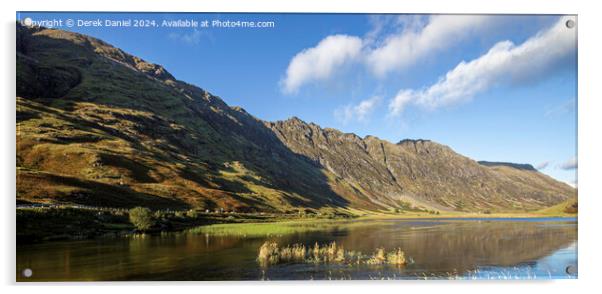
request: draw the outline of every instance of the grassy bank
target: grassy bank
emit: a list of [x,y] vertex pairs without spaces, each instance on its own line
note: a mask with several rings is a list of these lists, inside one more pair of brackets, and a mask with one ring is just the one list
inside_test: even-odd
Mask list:
[[578,213],[566,213],[559,211],[543,211],[525,212],[492,213],[481,213],[459,212],[442,212],[436,215],[421,213],[403,213],[399,214],[383,213],[378,213],[368,214],[361,217],[363,219],[431,219],[452,218],[456,218],[460,219],[465,218],[533,218],[556,217],[576,217]]
[[537,214],[541,215],[550,216],[576,216],[578,211],[578,201],[576,198],[572,198],[553,206],[537,211]]
[[[425,214],[397,214],[375,213],[373,214],[367,214],[351,220],[340,219],[336,220],[328,219],[295,219],[281,220],[275,219],[268,222],[258,223],[218,224],[197,227],[191,230],[197,233],[203,233],[215,235],[234,235],[248,237],[255,237],[262,236],[266,237],[308,232],[330,230],[335,230],[339,227],[344,226],[348,228],[375,224],[375,222],[379,222],[383,225],[390,225],[394,223],[389,220],[434,219],[442,219],[489,218],[525,218],[562,217],[573,217],[577,214],[567,215],[560,215],[529,213],[482,214],[452,213],[445,213],[437,215]],[[371,222],[364,222],[361,220],[368,220]]]
[[[22,243],[28,243],[57,240],[84,239],[106,236],[115,236],[141,232],[132,223],[129,210],[104,208],[92,209],[88,208],[56,207],[46,207],[42,208],[16,208],[17,242]],[[286,215],[260,214],[207,213],[196,211],[152,211],[150,218],[151,223],[149,228],[143,231],[147,233],[153,233],[165,231],[177,231],[190,228],[214,224],[235,223],[244,223],[248,222],[257,223],[284,220],[291,217]]]
[[[359,218],[354,220],[336,219],[314,219],[310,220],[306,219],[276,220],[271,222],[259,223],[218,224],[197,227],[190,230],[199,233],[203,233],[215,235],[232,235],[248,237],[265,237],[285,235],[290,234],[329,230],[335,230],[339,227],[344,226],[347,228],[352,227],[356,227],[368,225],[374,225],[375,221],[367,222],[357,221],[365,218]],[[391,224],[391,222],[382,221],[382,225]]]
[[144,222],[149,222],[142,229],[139,222],[132,218],[132,210],[111,208],[54,206],[50,207],[21,207],[16,209],[17,243],[29,243],[58,240],[87,239],[105,236],[115,236],[142,232],[151,233],[170,231],[178,231],[191,228],[199,232],[205,232],[205,228],[212,233],[229,233],[236,230],[236,226],[234,228],[221,229],[224,224],[246,225],[242,235],[248,230],[257,235],[274,234],[284,234],[299,230],[320,229],[316,224],[338,220],[354,218],[353,215],[342,213],[325,213],[309,215],[295,213],[291,214],[215,212],[192,210],[162,210],[148,211],[148,215]]
[[[222,213],[191,210],[187,211],[149,211],[148,226],[144,231],[150,233],[190,229],[194,232],[218,235],[260,236],[269,236],[335,229],[339,226],[361,226],[367,224],[358,220],[369,220],[374,221],[383,220],[383,224],[387,224],[386,220],[398,219],[477,218],[508,218],[567,217],[575,216],[578,214],[567,212],[567,207],[573,207],[573,202],[569,201],[541,211],[513,213],[481,213],[441,212],[437,214],[426,212],[384,212],[348,211],[344,213],[311,215],[264,213]],[[105,208],[41,207],[29,207],[16,209],[17,239],[18,243],[27,243],[71,239],[86,239],[107,236],[115,236],[141,232],[133,224],[129,210]]]

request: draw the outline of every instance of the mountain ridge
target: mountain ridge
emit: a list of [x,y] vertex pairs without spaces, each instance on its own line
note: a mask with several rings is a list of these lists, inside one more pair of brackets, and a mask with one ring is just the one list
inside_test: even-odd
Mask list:
[[28,28],[17,25],[17,197],[20,201],[125,206],[220,208],[239,211],[288,211],[304,208],[317,211],[346,209],[363,210],[410,209],[464,211],[520,211],[540,209],[563,201],[575,195],[577,191],[534,170],[521,170],[508,165],[487,166],[456,153],[450,147],[428,140],[402,140],[395,144],[370,135],[364,137],[306,122],[296,117],[270,123],[254,117],[241,107],[229,106],[220,98],[200,88],[177,79],[164,68],[129,54],[100,40],[79,34],[44,28]]

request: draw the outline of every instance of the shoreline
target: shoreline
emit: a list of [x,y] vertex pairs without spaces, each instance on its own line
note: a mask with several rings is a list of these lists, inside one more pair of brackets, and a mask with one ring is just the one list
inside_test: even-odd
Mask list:
[[359,218],[372,219],[398,219],[402,220],[421,219],[527,219],[550,218],[577,218],[579,214],[547,214],[525,213],[509,213],[487,214],[471,214],[451,214],[429,215],[372,215],[361,217]]
[[244,226],[269,234],[272,228],[275,232],[295,230],[294,226],[305,227],[315,225],[334,225],[338,223],[347,222],[402,220],[459,220],[482,219],[533,219],[556,218],[573,218],[578,219],[578,214],[556,213],[447,213],[435,214],[414,212],[402,213],[364,212],[335,217],[324,216],[302,217],[292,214],[211,213],[200,213],[192,217],[179,212],[156,219],[154,228],[143,232],[137,231],[122,211],[113,212],[102,210],[81,209],[68,207],[60,208],[16,208],[17,244],[31,244],[58,241],[122,237],[143,233],[148,234],[158,234],[166,232],[177,232],[197,229],[201,231],[217,228],[224,230],[233,230]]

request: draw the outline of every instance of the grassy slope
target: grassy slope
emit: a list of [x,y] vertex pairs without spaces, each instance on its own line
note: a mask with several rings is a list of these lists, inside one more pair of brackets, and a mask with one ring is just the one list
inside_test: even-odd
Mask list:
[[577,216],[577,209],[571,210],[571,207],[577,205],[577,198],[572,198],[567,200],[553,206],[536,211],[535,213],[539,215],[562,216]]
[[[28,31],[21,27],[21,48],[17,56],[18,91],[27,98],[17,98],[17,133],[18,199],[35,202],[57,202],[124,207],[136,205],[179,208],[188,207],[234,210],[288,211],[300,205],[313,209],[341,205],[347,203],[328,188],[327,177],[319,170],[275,141],[275,137],[257,120],[238,108],[230,108],[218,98],[198,88],[176,81],[159,67],[142,61],[95,39],[56,30]],[[142,69],[156,69],[149,74]],[[270,144],[268,149],[261,144]],[[157,76],[156,71],[164,72]]]

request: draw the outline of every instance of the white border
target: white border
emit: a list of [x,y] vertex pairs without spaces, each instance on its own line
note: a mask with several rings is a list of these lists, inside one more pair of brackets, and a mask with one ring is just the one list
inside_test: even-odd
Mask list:
[[[11,292],[37,293],[42,291],[46,293],[103,293],[116,290],[121,291],[134,290],[143,293],[162,293],[167,290],[164,286],[179,286],[175,290],[182,293],[221,293],[225,292],[254,293],[305,293],[317,291],[344,293],[372,293],[392,291],[411,293],[425,292],[442,293],[458,292],[467,293],[522,293],[526,292],[567,293],[584,290],[589,291],[601,291],[596,280],[602,280],[600,253],[600,213],[602,192],[598,170],[602,148],[600,141],[600,100],[602,96],[600,89],[600,33],[602,11],[596,9],[596,1],[556,0],[531,0],[482,1],[472,0],[454,1],[436,0],[407,1],[377,0],[360,1],[352,0],[306,0],[302,1],[270,0],[216,0],[212,1],[170,0],[159,1],[123,0],[78,1],[72,0],[23,0],[19,1],[5,0],[2,4],[2,67],[0,80],[6,95],[2,100],[1,137],[3,142],[0,163],[3,209],[2,220],[4,237],[0,243],[3,265],[1,269],[2,287]],[[579,42],[579,100],[578,136],[580,209],[579,214],[579,280],[506,282],[500,281],[475,281],[429,282],[425,281],[367,282],[356,281],[340,282],[274,282],[270,283],[250,282],[122,283],[83,283],[86,287],[92,285],[111,286],[81,288],[82,283],[69,284],[52,283],[29,286],[15,285],[14,200],[15,186],[15,40],[14,23],[17,11],[98,11],[237,12],[267,12],[422,13],[463,13],[578,14]],[[145,289],[130,288],[133,284]]]

